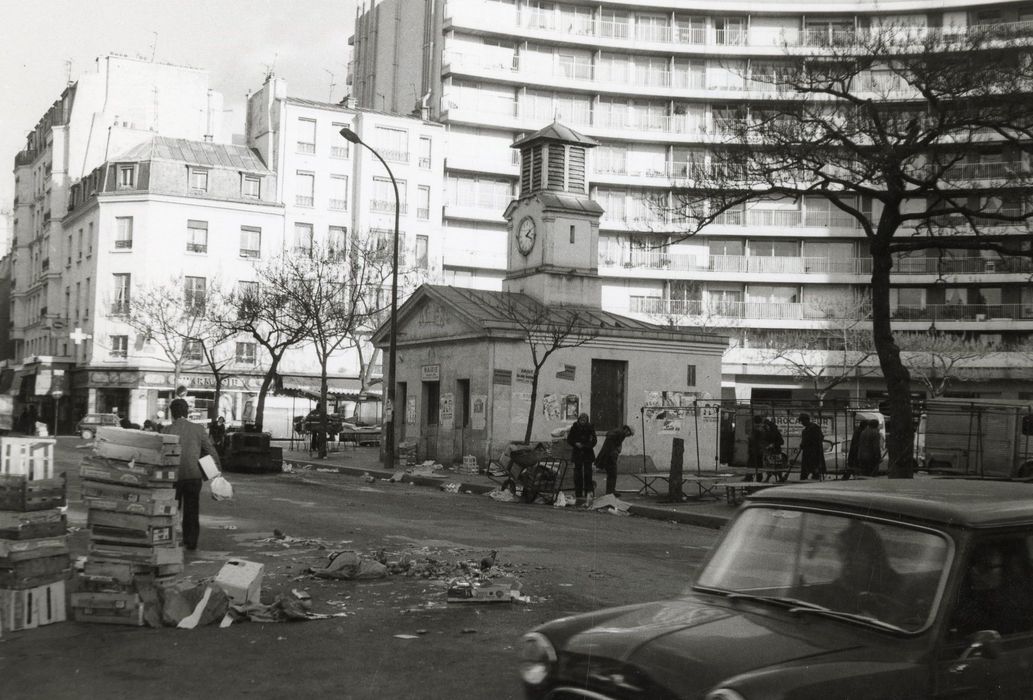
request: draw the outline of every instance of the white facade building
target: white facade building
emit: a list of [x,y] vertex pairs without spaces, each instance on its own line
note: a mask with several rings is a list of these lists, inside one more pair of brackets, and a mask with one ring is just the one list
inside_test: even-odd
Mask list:
[[[363,105],[410,106],[415,98],[449,129],[446,165],[444,283],[498,289],[502,281],[506,244],[502,211],[515,194],[518,167],[510,143],[556,120],[600,142],[589,164],[590,196],[604,208],[598,254],[604,308],[646,320],[685,323],[691,314],[738,335],[724,359],[724,398],[802,398],[811,392],[750,345],[761,345],[767,331],[827,329],[824,306],[849,304],[867,287],[872,269],[861,229],[822,198],[764,203],[730,213],[695,237],[664,247],[680,232],[677,223],[656,215],[646,201],[673,188],[718,134],[721,118],[757,99],[748,76],[772,67],[790,51],[819,51],[838,35],[886,25],[915,27],[918,32],[996,23],[1018,26],[1033,22],[1033,2],[953,0],[794,2],[749,3],[736,0],[585,4],[520,0],[385,0],[358,7],[351,86]],[[972,333],[991,343],[1025,340],[1033,336],[1033,292],[1028,261],[1001,262],[974,253],[944,270],[932,256],[897,261],[893,295],[896,330]],[[1010,398],[1033,397],[1032,379],[1010,360],[987,359],[977,394]],[[876,398],[882,389],[877,379],[859,379],[840,390],[839,398]],[[988,172],[1002,155],[986,154]],[[414,75],[422,78],[414,94]]]

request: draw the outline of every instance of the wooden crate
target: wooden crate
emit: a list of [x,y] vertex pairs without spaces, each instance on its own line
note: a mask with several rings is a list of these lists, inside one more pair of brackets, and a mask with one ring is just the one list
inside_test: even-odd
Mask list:
[[93,450],[95,456],[135,463],[139,465],[143,464],[163,466],[178,466],[181,451],[178,435],[131,430],[109,427],[99,427]]
[[71,594],[71,602],[74,618],[77,622],[115,624],[138,626],[144,626],[144,604],[136,592],[111,592],[80,592]]
[[37,587],[24,589],[0,589],[0,616],[4,630],[15,630],[34,629],[38,627],[64,621],[66,617],[65,594],[65,580]]
[[95,556],[109,560],[128,562],[141,567],[154,567],[160,570],[164,567],[183,567],[183,549],[178,546],[136,546],[90,541],[88,548],[88,558]]
[[16,511],[20,512],[37,511],[58,508],[65,505],[65,482],[64,478],[29,480],[26,476],[0,475],[0,511]]
[[67,579],[71,570],[71,563],[68,555],[64,554],[17,561],[0,564],[0,588],[7,589],[22,589],[38,587],[61,580]]
[[65,515],[57,510],[47,510],[45,511],[17,512],[13,511],[0,511],[0,539],[17,540],[56,536],[67,534],[67,520]]
[[152,516],[90,509],[87,523],[91,532],[91,541],[108,542],[117,544],[156,545],[172,544],[175,537],[175,520],[173,516]]
[[0,475],[19,476],[25,476],[31,480],[54,478],[54,455],[55,439],[42,440],[34,438],[5,437],[0,439]]
[[80,464],[80,475],[84,482],[89,481],[118,484],[143,488],[167,488],[176,481],[176,467],[134,463],[115,459],[111,459],[94,455],[85,457]]
[[0,539],[0,565],[6,565],[16,562],[39,558],[61,555],[68,556],[69,552],[66,535],[51,537],[15,540]]
[[81,488],[82,497],[88,509],[156,516],[159,515],[174,516],[177,510],[174,488],[148,488],[92,481],[83,481]]

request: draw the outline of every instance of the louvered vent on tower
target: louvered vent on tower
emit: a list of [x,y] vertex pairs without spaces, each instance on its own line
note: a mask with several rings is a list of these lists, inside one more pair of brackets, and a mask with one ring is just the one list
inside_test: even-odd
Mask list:
[[520,198],[542,191],[567,192],[583,195],[587,194],[586,181],[586,149],[599,145],[594,141],[556,122],[536,133],[517,141],[512,147],[520,149],[521,161]]

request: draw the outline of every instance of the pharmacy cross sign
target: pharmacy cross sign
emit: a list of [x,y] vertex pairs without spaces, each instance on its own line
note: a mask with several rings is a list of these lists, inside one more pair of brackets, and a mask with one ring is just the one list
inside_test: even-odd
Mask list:
[[70,338],[74,341],[75,345],[81,345],[84,340],[92,338],[92,336],[84,333],[80,327],[76,327],[76,329],[70,334]]

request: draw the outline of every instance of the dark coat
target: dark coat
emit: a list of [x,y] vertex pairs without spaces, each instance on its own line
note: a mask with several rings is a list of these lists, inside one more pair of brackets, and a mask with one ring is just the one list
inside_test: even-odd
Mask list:
[[[597,436],[593,426],[589,423],[584,425],[576,421],[568,432],[566,440],[573,450],[571,456],[573,461],[578,462],[586,461],[590,463],[595,459],[594,447],[597,443]],[[575,443],[580,443],[582,447],[577,447]]]
[[760,469],[763,464],[763,457],[765,445],[765,438],[766,432],[764,426],[759,424],[754,424],[751,430],[748,440],[748,461],[747,466],[756,469]]
[[607,432],[602,446],[599,451],[595,461],[596,466],[601,469],[616,468],[617,460],[622,450],[622,445],[627,435],[621,428],[618,428]]
[[807,471],[819,470],[824,468],[824,442],[823,434],[819,426],[814,423],[810,423],[802,429],[800,441],[800,457],[802,470]]
[[177,471],[177,481],[192,479],[203,479],[203,473],[197,461],[204,455],[211,455],[217,465],[221,467],[219,456],[206,431],[203,427],[184,418],[179,418],[165,428],[162,432],[179,436],[180,454],[180,461]]

